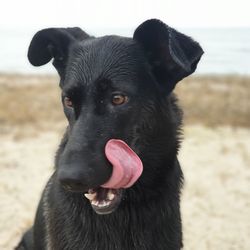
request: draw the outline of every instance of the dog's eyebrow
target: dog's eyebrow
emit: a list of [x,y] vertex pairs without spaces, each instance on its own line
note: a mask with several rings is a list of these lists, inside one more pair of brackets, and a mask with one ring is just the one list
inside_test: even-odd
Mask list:
[[82,91],[82,87],[83,88],[80,84],[74,83],[75,84],[71,84],[64,86],[63,91],[63,93],[67,95],[71,95],[71,96],[80,91]]

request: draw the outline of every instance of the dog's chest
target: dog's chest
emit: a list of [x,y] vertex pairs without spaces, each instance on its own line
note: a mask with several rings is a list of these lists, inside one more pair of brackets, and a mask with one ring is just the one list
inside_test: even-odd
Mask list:
[[74,223],[74,227],[70,226],[70,225],[63,227],[64,229],[57,233],[52,241],[52,249],[67,249],[98,250],[147,250],[152,249],[151,247],[152,235],[144,229],[140,230],[141,229],[132,230],[131,228],[123,227],[118,228],[114,225],[100,224],[93,220],[91,224],[87,223],[84,225],[80,223]]

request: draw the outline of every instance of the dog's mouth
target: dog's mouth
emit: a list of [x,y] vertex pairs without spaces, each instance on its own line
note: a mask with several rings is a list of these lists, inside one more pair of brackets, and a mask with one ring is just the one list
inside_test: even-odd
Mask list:
[[122,197],[122,189],[115,189],[99,187],[100,188],[90,189],[89,188],[88,193],[83,194],[85,195],[85,196],[89,201],[94,211],[98,214],[104,215],[105,214],[109,214],[115,211],[118,207],[121,201]]
[[101,214],[107,214],[111,213],[116,210],[119,205],[121,201],[122,195],[122,190],[130,187],[135,183],[142,173],[143,167],[142,163],[139,157],[124,141],[115,139],[110,139],[107,143],[105,147],[105,154],[110,163],[112,164],[113,168],[112,174],[109,180],[98,188],[94,189],[89,189],[85,196],[89,200],[92,207],[96,213]]

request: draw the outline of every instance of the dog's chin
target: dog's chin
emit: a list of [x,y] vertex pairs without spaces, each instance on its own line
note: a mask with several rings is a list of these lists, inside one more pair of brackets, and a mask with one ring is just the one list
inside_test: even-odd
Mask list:
[[115,211],[118,207],[121,201],[122,197],[122,189],[113,189],[98,187],[100,188],[90,189],[89,188],[88,192],[84,194],[85,196],[89,201],[94,211],[98,214],[102,215],[106,215],[111,213]]

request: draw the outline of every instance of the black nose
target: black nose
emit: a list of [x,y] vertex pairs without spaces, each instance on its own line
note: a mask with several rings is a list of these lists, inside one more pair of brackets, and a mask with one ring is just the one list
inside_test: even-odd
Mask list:
[[57,172],[57,178],[62,186],[68,191],[77,192],[85,192],[90,189],[98,187],[107,181],[110,177],[112,173],[112,168],[107,164],[102,164],[106,162],[101,160],[101,163],[97,162],[91,162],[88,164],[83,164],[84,160],[80,162],[68,163],[63,163],[59,164]]
[[58,177],[59,181],[64,188],[68,191],[75,192],[86,192],[90,188],[89,183],[90,178],[88,178],[88,174],[86,173],[78,172],[80,171],[64,168],[67,170],[61,169],[58,172]]
[[86,185],[83,185],[85,184],[77,180],[73,179],[63,179],[59,181],[61,182],[61,184],[67,191],[76,192],[87,192],[88,189],[87,189]]

